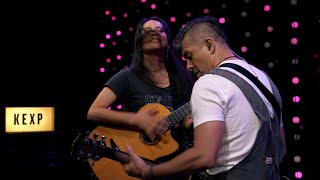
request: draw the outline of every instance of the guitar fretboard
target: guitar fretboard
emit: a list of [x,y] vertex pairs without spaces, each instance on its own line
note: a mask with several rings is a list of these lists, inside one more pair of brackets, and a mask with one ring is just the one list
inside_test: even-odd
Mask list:
[[190,102],[187,102],[187,103],[181,106],[170,114],[167,118],[167,120],[170,124],[170,126],[172,126],[176,124],[184,118],[191,114]]

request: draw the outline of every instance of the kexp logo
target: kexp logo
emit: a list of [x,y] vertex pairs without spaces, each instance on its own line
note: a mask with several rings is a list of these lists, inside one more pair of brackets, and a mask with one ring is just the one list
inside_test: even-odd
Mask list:
[[8,133],[21,132],[37,132],[54,131],[54,108],[52,107],[6,107],[6,127],[5,131]]

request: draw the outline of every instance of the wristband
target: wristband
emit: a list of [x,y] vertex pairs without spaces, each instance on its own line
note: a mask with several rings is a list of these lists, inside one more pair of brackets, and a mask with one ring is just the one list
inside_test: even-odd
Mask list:
[[147,165],[146,165],[148,168],[148,172],[147,172],[145,177],[143,174],[143,179],[147,180],[145,179],[151,179],[153,176],[153,171],[151,166]]
[[150,178],[154,176],[153,173],[152,166],[149,166],[149,174]]

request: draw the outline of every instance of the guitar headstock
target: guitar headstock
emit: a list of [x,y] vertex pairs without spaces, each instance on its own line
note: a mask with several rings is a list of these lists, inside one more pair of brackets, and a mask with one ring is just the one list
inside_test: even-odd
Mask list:
[[[89,161],[87,160],[92,158],[93,162],[92,166],[97,161],[104,157],[110,159],[117,161],[123,164],[129,162],[129,156],[127,152],[121,151],[112,138],[109,139],[111,146],[112,147],[107,147],[106,143],[105,142],[106,138],[105,136],[101,136],[100,140],[98,140],[98,134],[95,133],[92,138],[89,137],[90,133],[88,130],[86,133],[79,133],[72,143],[72,150],[70,155],[71,159],[74,159],[80,161]],[[150,165],[159,163],[159,162],[142,157],[141,157],[146,163]]]
[[72,150],[70,155],[72,159],[78,160],[81,161],[87,161],[88,159],[92,159],[96,161],[100,159],[105,156],[105,152],[107,148],[105,141],[106,137],[102,136],[99,141],[98,138],[98,134],[94,134],[93,138],[89,138],[89,136],[90,132],[88,131],[85,133],[78,133],[77,137],[74,140],[72,144]]

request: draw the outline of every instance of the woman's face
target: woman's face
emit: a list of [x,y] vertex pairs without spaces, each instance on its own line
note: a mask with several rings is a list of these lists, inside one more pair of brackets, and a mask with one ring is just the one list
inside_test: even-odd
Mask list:
[[166,32],[164,31],[163,26],[159,21],[153,20],[147,20],[149,21],[145,22],[142,28],[142,33],[143,37],[142,46],[144,52],[155,50],[163,49],[167,47],[167,45],[168,45]]

